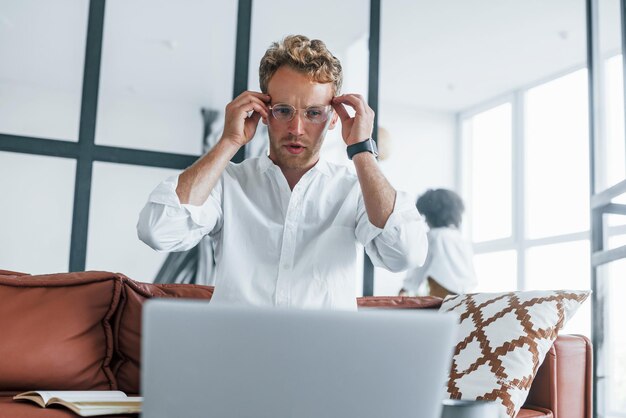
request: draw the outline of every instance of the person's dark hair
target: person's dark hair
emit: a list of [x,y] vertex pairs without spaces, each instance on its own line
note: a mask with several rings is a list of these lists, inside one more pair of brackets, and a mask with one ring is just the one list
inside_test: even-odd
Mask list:
[[452,226],[459,228],[461,224],[462,216],[465,208],[463,201],[459,195],[453,191],[446,189],[429,189],[417,199],[416,206],[419,212],[425,216],[427,224],[432,228]]

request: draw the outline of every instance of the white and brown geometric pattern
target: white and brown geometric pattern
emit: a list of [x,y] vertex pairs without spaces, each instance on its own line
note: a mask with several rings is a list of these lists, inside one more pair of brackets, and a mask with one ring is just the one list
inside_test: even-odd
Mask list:
[[451,399],[476,399],[497,401],[501,406],[501,416],[514,417],[525,402],[529,389],[538,369],[557,336],[558,332],[588,296],[590,291],[561,291],[532,291],[448,296],[443,303],[439,311],[452,311],[460,315],[460,329],[447,388]]

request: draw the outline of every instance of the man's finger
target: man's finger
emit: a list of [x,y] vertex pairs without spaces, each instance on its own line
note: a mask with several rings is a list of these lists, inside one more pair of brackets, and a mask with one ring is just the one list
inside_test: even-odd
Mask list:
[[350,107],[354,108],[357,113],[361,114],[365,113],[368,106],[365,102],[364,98],[362,96],[351,94],[348,95],[336,96],[335,101],[348,104]]
[[246,91],[235,98],[230,104],[232,107],[236,107],[245,106],[254,101],[261,104],[266,105],[270,102],[270,95],[265,95],[261,93],[251,92]]
[[343,104],[333,101],[331,105],[334,108],[342,122],[346,121],[346,120],[350,119],[350,116]]
[[248,119],[255,125],[257,125],[260,119],[261,115],[259,112],[255,111],[253,111],[251,115],[250,115]]
[[233,101],[233,102],[238,101],[245,101],[246,96],[250,96],[255,97],[264,102],[269,102],[271,98],[268,94],[260,93],[262,92],[248,91],[244,91],[244,92],[237,96]]
[[249,97],[248,102],[243,103],[239,105],[238,109],[238,113],[243,116],[248,117],[250,116],[250,112],[256,112],[267,118],[269,114],[268,115],[268,110],[266,105],[261,101],[253,97]]

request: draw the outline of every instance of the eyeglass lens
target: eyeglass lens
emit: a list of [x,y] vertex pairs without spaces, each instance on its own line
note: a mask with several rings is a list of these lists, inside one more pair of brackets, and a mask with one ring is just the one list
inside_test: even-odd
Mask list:
[[[306,119],[314,123],[321,123],[326,121],[328,116],[328,106],[311,106],[304,109],[303,108]],[[279,104],[272,107],[271,108],[273,116],[278,120],[284,121],[288,121],[292,120],[298,110],[291,105]]]

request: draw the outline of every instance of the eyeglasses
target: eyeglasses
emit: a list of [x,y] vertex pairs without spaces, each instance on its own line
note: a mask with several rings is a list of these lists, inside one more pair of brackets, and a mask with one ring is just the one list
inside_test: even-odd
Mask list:
[[318,124],[327,121],[330,113],[330,105],[323,106],[317,105],[310,106],[304,109],[298,109],[288,104],[278,104],[269,107],[274,118],[280,121],[286,122],[291,121],[299,110],[303,110],[306,119],[312,123]]

